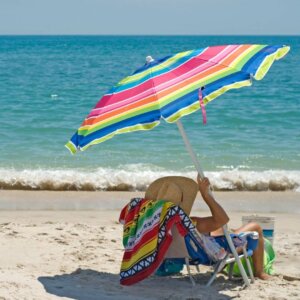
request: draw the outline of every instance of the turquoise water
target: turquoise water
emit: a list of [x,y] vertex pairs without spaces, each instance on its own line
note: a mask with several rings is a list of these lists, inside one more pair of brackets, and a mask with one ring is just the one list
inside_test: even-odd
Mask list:
[[157,58],[180,51],[204,47],[208,45],[243,43],[286,44],[291,46],[291,51],[285,58],[274,64],[265,78],[249,87],[228,92],[206,106],[208,122],[204,127],[200,110],[182,120],[203,168],[213,180],[216,187],[222,189],[299,189],[300,183],[300,37],[266,37],[210,36],[25,36],[1,36],[0,41],[0,123],[1,150],[0,161],[0,188],[32,188],[65,189],[71,188],[98,189],[114,188],[125,183],[125,189],[143,188],[154,178],[166,174],[184,174],[194,177],[194,169],[175,124],[162,124],[151,131],[138,132],[121,135],[72,157],[64,145],[99,99],[111,86],[143,64],[146,56],[151,55]]

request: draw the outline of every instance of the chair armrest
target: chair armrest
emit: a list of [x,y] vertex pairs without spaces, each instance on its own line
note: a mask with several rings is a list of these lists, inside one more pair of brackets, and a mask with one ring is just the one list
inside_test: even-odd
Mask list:
[[258,232],[254,231],[250,231],[252,232],[243,232],[238,235],[244,237],[247,239],[247,250],[251,250],[253,251],[257,248],[258,244],[259,235]]
[[258,232],[254,231],[246,231],[248,232],[243,232],[238,234],[239,236],[246,237],[248,240],[248,238],[257,239],[259,238],[259,236]]

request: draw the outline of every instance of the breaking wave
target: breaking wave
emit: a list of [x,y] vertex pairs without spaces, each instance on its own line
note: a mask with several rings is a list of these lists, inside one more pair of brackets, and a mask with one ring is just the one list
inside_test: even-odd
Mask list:
[[[100,168],[93,170],[85,170],[63,169],[58,170],[46,169],[29,169],[25,170],[7,169],[0,169],[0,189],[21,190],[41,190],[64,191],[72,190],[93,191],[97,190],[116,191],[142,191],[146,189],[149,184],[157,178],[170,175],[185,176],[196,179],[196,171],[185,171],[181,172],[175,171],[170,171],[159,168],[140,165],[129,165],[129,166],[117,168]],[[291,190],[300,192],[300,171],[271,170],[265,171],[248,171],[235,169],[215,172],[206,172],[213,186],[214,190],[219,191],[280,191]]]

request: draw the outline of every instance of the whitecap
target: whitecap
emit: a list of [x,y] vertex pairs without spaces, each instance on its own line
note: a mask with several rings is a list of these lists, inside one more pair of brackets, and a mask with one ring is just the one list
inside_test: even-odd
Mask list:
[[[128,191],[145,190],[150,183],[156,179],[165,176],[185,176],[196,179],[196,171],[185,171],[181,172],[173,171],[149,165],[132,164],[132,165],[119,166],[118,168],[98,168],[94,170],[70,169],[28,169],[24,170],[8,169],[0,169],[0,189],[7,189],[36,190],[113,190]],[[300,192],[300,171],[271,170],[265,171],[249,171],[235,169],[204,173],[209,177],[214,189],[218,191],[222,190],[235,191],[265,191],[269,190],[276,191],[291,190]]]

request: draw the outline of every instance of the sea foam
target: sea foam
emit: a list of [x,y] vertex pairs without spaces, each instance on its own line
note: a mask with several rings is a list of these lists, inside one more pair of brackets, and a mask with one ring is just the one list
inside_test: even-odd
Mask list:
[[[159,177],[168,176],[185,176],[196,179],[196,171],[170,171],[158,168],[151,168],[140,165],[130,165],[117,168],[100,168],[93,170],[60,169],[55,170],[49,169],[28,169],[24,170],[8,169],[0,169],[0,189],[39,190],[47,190],[60,191],[75,190],[92,191],[96,190],[119,191],[140,191],[145,190],[150,183]],[[300,171],[271,170],[265,171],[248,171],[235,169],[215,172],[205,172],[206,176],[209,177],[215,191],[265,191],[269,190],[276,191],[292,190],[300,193]]]

